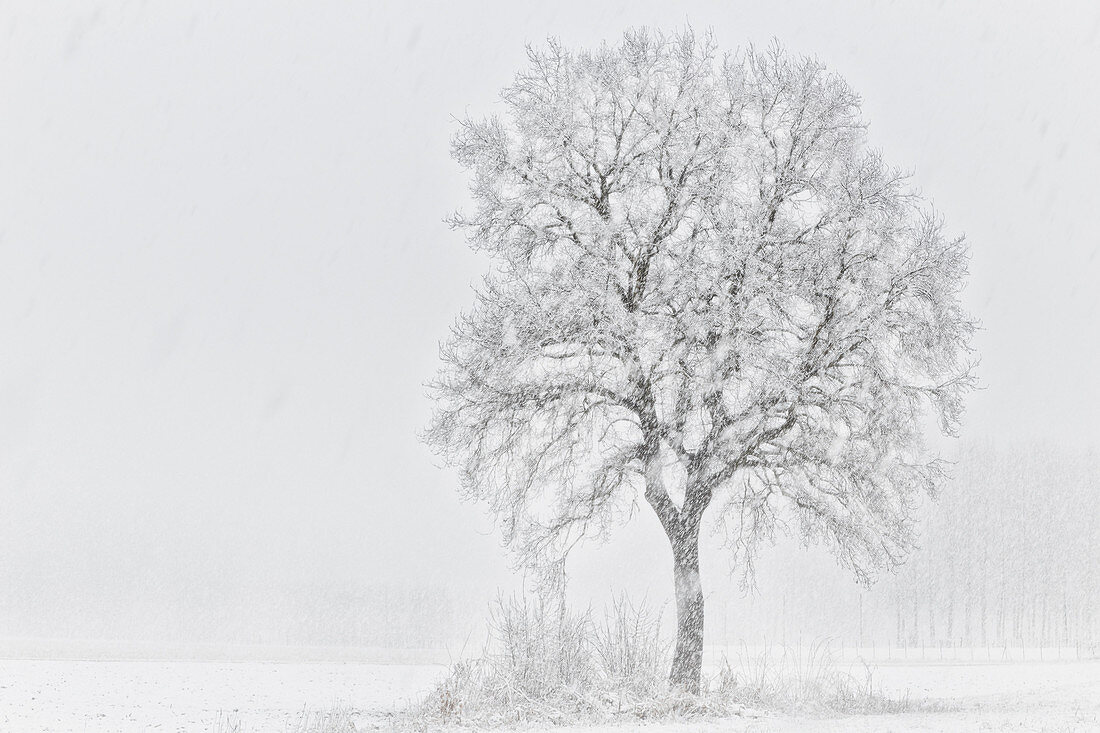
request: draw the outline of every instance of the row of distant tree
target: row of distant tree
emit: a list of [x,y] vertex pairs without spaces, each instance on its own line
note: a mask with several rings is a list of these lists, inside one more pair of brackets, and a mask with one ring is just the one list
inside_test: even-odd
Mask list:
[[984,446],[970,448],[961,455],[955,469],[955,478],[927,516],[921,549],[893,581],[874,591],[879,608],[893,600],[893,636],[897,642],[919,645],[947,643],[964,644],[1068,645],[1100,639],[1100,570],[1096,561],[1100,538],[1100,511],[1096,511],[1100,485],[1100,461],[1095,454],[1041,446],[1010,450]]
[[917,548],[895,575],[885,574],[870,588],[862,588],[823,551],[799,547],[789,541],[762,555],[756,590],[744,596],[730,582],[711,584],[708,607],[713,613],[707,628],[708,644],[796,643],[831,637],[845,645],[913,647],[964,646],[1086,646],[1100,642],[1100,566],[1096,559],[1100,545],[1100,454],[1057,446],[1000,446],[974,443],[960,452],[950,470],[951,477],[936,502],[924,503]]

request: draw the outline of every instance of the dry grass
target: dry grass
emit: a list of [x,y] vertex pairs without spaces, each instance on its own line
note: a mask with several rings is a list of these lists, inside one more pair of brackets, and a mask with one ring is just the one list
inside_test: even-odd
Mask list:
[[499,599],[490,616],[490,642],[482,658],[455,663],[449,676],[409,713],[407,721],[416,728],[448,724],[464,724],[492,727],[532,722],[563,724],[572,722],[605,720],[645,705],[664,690],[669,660],[669,646],[659,636],[659,617],[644,605],[619,598],[601,620],[594,620],[591,612],[572,612],[560,601],[546,598]]
[[891,699],[875,687],[870,667],[843,669],[831,652],[827,641],[817,642],[804,651],[783,649],[750,655],[745,648],[736,660],[724,660],[718,672],[704,681],[705,694],[694,696],[671,692],[667,683],[671,644],[660,635],[660,615],[621,596],[601,619],[568,610],[562,603],[543,598],[533,600],[512,598],[499,600],[490,616],[490,642],[482,658],[455,663],[449,676],[421,701],[399,717],[402,725],[416,729],[436,729],[443,726],[508,727],[533,723],[556,725],[583,723],[686,720],[759,714],[755,710],[841,714],[900,712],[915,708],[908,699]]
[[767,647],[754,655],[743,646],[735,661],[724,658],[719,671],[710,682],[708,695],[727,703],[767,710],[846,714],[892,713],[912,710],[917,706],[907,698],[890,698],[874,682],[873,669],[865,664],[844,666],[834,655],[828,639],[814,641],[806,650],[783,647],[777,648]]
[[[356,724],[357,713],[351,707],[335,704],[327,710],[304,710],[287,722],[283,729],[284,733],[356,733],[359,729]],[[242,724],[237,714],[221,711],[215,721],[211,733],[252,733],[251,729]]]

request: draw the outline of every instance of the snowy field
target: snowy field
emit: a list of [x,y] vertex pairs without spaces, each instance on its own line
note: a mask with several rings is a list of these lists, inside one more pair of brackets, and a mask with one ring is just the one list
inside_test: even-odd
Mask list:
[[[299,731],[302,712],[348,707],[358,711],[355,720],[361,729],[388,729],[387,715],[428,689],[446,671],[442,665],[275,662],[0,660],[0,731],[16,733],[35,731],[139,732],[152,731]],[[665,731],[991,731],[1100,731],[1100,661],[971,662],[962,661],[880,662],[872,668],[873,683],[892,695],[942,701],[945,711],[873,716],[825,717],[805,716],[759,716],[728,721],[666,724],[645,729]]]
[[242,731],[293,731],[302,711],[323,711],[338,707],[352,707],[372,714],[390,711],[420,691],[428,689],[445,670],[439,665],[388,665],[353,663],[279,663],[269,662],[0,660],[0,731],[18,733],[37,731],[137,732],[152,731],[215,731],[219,722],[240,722]]

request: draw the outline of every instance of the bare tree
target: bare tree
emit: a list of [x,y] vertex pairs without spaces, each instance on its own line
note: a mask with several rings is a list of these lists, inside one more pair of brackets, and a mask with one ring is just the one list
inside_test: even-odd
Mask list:
[[906,177],[866,146],[858,96],[814,59],[790,56],[777,46],[719,58],[711,39],[639,30],[594,51],[571,51],[552,41],[545,50],[529,49],[529,64],[502,93],[505,116],[463,121],[453,141],[453,156],[471,172],[476,211],[451,220],[493,264],[471,311],[459,320],[441,351],[443,367],[432,388],[438,406],[425,439],[461,471],[464,495],[487,503],[500,519],[506,542],[524,562],[545,567],[560,563],[574,544],[632,516],[643,496],[668,534],[673,554],[678,633],[670,680],[677,689],[699,691],[705,602],[699,578],[699,535],[706,509],[747,573],[751,573],[754,547],[780,527],[794,526],[807,539],[827,543],[861,580],[900,562],[911,545],[914,502],[921,491],[933,491],[941,472],[922,444],[922,419],[932,408],[945,432],[954,430],[971,377],[965,358],[974,325],[958,304],[967,264],[964,241],[944,235],[942,224],[907,186]]

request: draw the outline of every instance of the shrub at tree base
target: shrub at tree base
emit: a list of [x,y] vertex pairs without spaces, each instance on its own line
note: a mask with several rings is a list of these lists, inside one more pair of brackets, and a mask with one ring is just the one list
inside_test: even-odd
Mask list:
[[536,600],[514,599],[498,601],[491,616],[489,648],[483,658],[455,663],[450,674],[413,713],[421,722],[462,722],[492,725],[529,721],[564,723],[577,719],[594,720],[637,709],[643,701],[663,694],[670,646],[658,636],[658,618],[643,605],[634,606],[622,598],[600,623],[589,613],[572,612],[559,601],[540,598]]
[[660,720],[758,714],[754,710],[799,711],[834,713],[898,712],[913,707],[908,700],[890,700],[874,689],[869,671],[864,678],[838,668],[825,643],[814,645],[807,655],[766,653],[757,657],[741,654],[736,663],[724,660],[718,673],[704,684],[699,696],[671,690],[666,675],[672,645],[660,635],[660,617],[645,606],[620,598],[599,622],[589,613],[570,612],[560,601],[513,599],[499,601],[491,617],[489,646],[482,658],[457,662],[448,676],[418,705],[407,712],[406,722],[414,727],[449,724],[491,727],[530,723],[558,724],[607,722],[628,719]]

